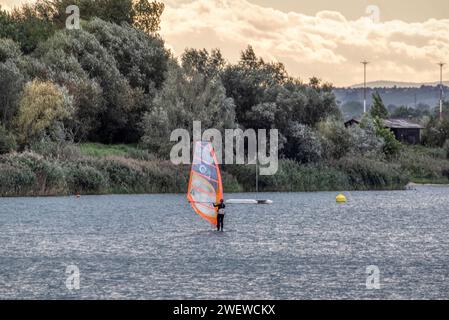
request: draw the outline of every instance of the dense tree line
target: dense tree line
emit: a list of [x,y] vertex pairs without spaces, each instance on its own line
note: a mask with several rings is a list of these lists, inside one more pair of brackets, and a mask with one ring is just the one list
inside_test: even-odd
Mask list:
[[[228,63],[219,50],[188,49],[177,59],[166,47],[158,32],[164,5],[157,0],[39,0],[34,4],[27,4],[10,12],[0,11],[0,194],[14,195],[55,194],[79,192],[179,192],[184,190],[187,176],[183,168],[168,167],[164,162],[170,149],[170,133],[177,128],[192,130],[193,121],[202,121],[202,128],[279,129],[281,159],[279,173],[274,177],[262,177],[259,185],[267,190],[301,191],[341,189],[401,188],[408,182],[407,174],[421,175],[425,178],[440,178],[449,168],[445,158],[429,161],[429,157],[421,157],[422,167],[428,165],[427,171],[417,170],[411,153],[401,158],[401,145],[390,131],[383,127],[382,120],[392,115],[410,114],[410,109],[385,107],[381,94],[374,93],[370,112],[363,116],[360,126],[345,128],[332,86],[314,77],[306,81],[290,76],[282,63],[265,61],[248,45],[236,63]],[[124,143],[140,147],[121,159],[83,157],[73,142]],[[430,146],[449,148],[449,128],[447,119],[440,121],[437,114],[430,111],[424,115],[429,126],[424,133],[424,142]],[[229,166],[224,169],[224,177],[230,191],[252,190],[254,172],[252,166]],[[66,6],[77,4],[81,12],[81,30],[65,29]],[[360,103],[348,104],[348,111],[360,110]],[[25,151],[17,155],[14,150]],[[403,160],[404,168],[397,164]]]
[[[163,156],[167,155],[170,132],[178,128],[191,129],[194,120],[202,121],[203,128],[279,129],[281,155],[304,164],[342,159],[349,154],[380,159],[396,155],[399,147],[392,134],[384,129],[380,121],[390,115],[379,93],[373,94],[373,105],[362,126],[348,130],[342,125],[342,117],[331,85],[314,78],[306,82],[289,75],[282,63],[263,61],[249,45],[241,54],[239,61],[232,64],[226,61],[218,49],[212,51],[188,49],[177,59],[165,48],[163,39],[157,34],[164,5],[158,1],[106,0],[39,0],[34,4],[27,4],[10,12],[0,11],[0,117],[3,151],[15,145],[22,149],[44,141],[123,143],[139,144]],[[74,3],[80,7],[82,19],[81,30],[65,29],[66,7]]]
[[[157,33],[163,8],[160,2],[109,0],[39,0],[34,5],[28,4],[9,12],[1,11],[0,16],[1,37],[0,42],[0,120],[4,130],[23,148],[43,140],[89,141],[107,143],[140,143],[163,154],[169,141],[169,133],[176,128],[190,129],[194,120],[202,120],[204,128],[276,128],[280,129],[283,155],[305,161],[313,160],[301,152],[302,141],[313,141],[318,136],[317,125],[328,118],[340,116],[331,87],[314,78],[307,84],[289,76],[283,64],[267,62],[258,57],[250,46],[242,52],[240,61],[235,64],[228,63],[217,49],[212,51],[188,49],[177,60],[164,48],[164,42]],[[80,30],[65,30],[66,6],[75,3],[82,12],[82,26]]]
[[81,20],[88,21],[95,17],[97,17],[105,21],[120,25],[126,23],[147,33],[153,33],[159,30],[160,21],[164,8],[164,4],[157,1],[141,0],[38,0],[35,3],[22,5],[20,8],[16,8],[9,12],[0,9],[0,38],[10,38],[19,43],[24,53],[29,53],[35,50],[38,45],[50,37],[58,30],[65,27],[67,16],[66,9],[72,5],[76,5],[80,10]]
[[[79,141],[88,140],[107,142],[136,142],[142,135],[140,123],[144,113],[149,110],[156,91],[162,87],[167,69],[169,54],[165,49],[163,40],[153,32],[157,30],[163,5],[157,2],[140,1],[136,2],[107,0],[93,1],[75,0],[83,12],[95,12],[105,20],[87,16],[88,20],[83,22],[81,30],[66,30],[62,21],[66,16],[65,9],[67,4],[74,1],[56,0],[46,1],[42,0],[33,5],[25,5],[8,13],[4,11],[0,13],[1,32],[0,47],[0,77],[1,125],[12,131],[17,131],[17,136],[24,136],[16,120],[25,107],[26,86],[38,86],[38,81],[55,85],[66,93],[68,102],[66,107],[72,110],[63,122],[68,135]],[[36,140],[53,135],[49,131],[53,126],[41,128],[40,136],[34,136],[33,140],[19,140],[23,146]],[[140,24],[144,24],[145,11],[147,19],[154,22],[141,29]],[[38,101],[40,91],[32,91]],[[134,19],[139,16],[138,26],[134,25]],[[45,114],[35,114],[35,117],[49,116]]]

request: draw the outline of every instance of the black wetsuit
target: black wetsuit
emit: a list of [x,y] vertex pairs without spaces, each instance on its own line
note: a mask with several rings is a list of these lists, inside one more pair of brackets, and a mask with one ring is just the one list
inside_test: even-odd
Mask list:
[[213,204],[215,205],[213,206],[218,208],[217,223],[217,231],[223,231],[224,223],[224,218],[225,214],[221,214],[220,211],[225,209],[225,204],[223,203],[219,203],[217,204]]

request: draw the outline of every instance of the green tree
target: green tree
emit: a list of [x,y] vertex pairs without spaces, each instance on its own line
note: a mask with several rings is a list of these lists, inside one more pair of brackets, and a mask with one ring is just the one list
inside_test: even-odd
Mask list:
[[[130,116],[140,107],[136,102],[137,95],[142,91],[133,89],[126,78],[121,74],[114,56],[96,39],[95,35],[88,32],[88,28],[75,32],[68,30],[59,31],[44,43],[40,45],[35,54],[38,59],[44,62],[51,73],[75,73],[79,78],[88,77],[100,85],[105,101],[105,106],[104,110],[98,117],[101,124],[95,128],[95,132],[90,136],[94,141],[110,143],[126,142],[136,142],[138,138],[138,129],[129,123]],[[133,141],[127,139],[135,139]]]
[[[443,101],[442,115],[443,119],[449,120],[449,101]],[[438,106],[435,107],[431,110],[430,115],[434,117],[436,119],[440,119],[440,107],[438,103]]]
[[361,155],[368,158],[374,158],[376,159],[383,158],[383,152],[384,140],[377,135],[377,128],[375,124],[374,119],[368,114],[362,118],[359,126],[352,126],[348,128],[348,130],[351,136],[352,153],[356,156],[360,156]]
[[379,92],[375,92],[372,97],[373,99],[373,103],[372,107],[370,111],[371,116],[374,118],[378,117],[379,118],[384,119],[388,118],[389,114],[387,109],[384,104]]
[[88,21],[95,17],[105,21],[120,25],[125,23],[143,31],[147,33],[156,33],[160,28],[161,16],[165,7],[162,2],[145,0],[56,0],[38,0],[46,3],[46,10],[52,18],[52,21],[60,28],[64,27],[67,16],[66,9],[69,5],[75,5],[79,7],[83,20]]
[[25,86],[23,94],[19,104],[19,112],[17,118],[17,127],[22,144],[28,144],[42,139],[48,137],[54,140],[65,139],[63,122],[71,117],[73,112],[70,98],[65,90],[50,82],[44,82],[36,80]]
[[329,117],[340,118],[341,114],[336,104],[335,96],[332,92],[332,87],[328,84],[322,84],[317,78],[312,78],[309,84],[305,85],[295,80],[288,81],[282,88],[277,97],[276,102],[281,111],[280,117],[284,120],[277,124],[281,129],[285,124],[285,121],[293,120],[310,126],[314,126]]
[[[228,65],[224,71],[222,77],[228,95],[234,99],[236,107],[237,122],[245,128],[280,128],[284,136],[288,136],[288,126],[292,123],[299,123],[312,126],[332,115],[336,117],[340,115],[332,89],[331,85],[324,83],[313,77],[307,85],[296,79],[289,77],[282,63],[267,63],[262,59],[257,57],[252,47],[248,47],[242,54],[238,65]],[[269,106],[269,109],[263,110],[261,106]],[[261,118],[271,121],[262,122]]]
[[383,139],[384,142],[383,147],[383,152],[388,158],[392,158],[398,154],[400,150],[401,146],[401,143],[397,140],[396,139],[394,133],[389,129],[384,127],[382,118],[377,117],[375,118],[374,119],[374,123],[376,130],[376,135]]
[[423,133],[423,137],[422,141],[424,145],[431,147],[442,147],[446,141],[449,137],[449,119],[443,118],[441,121],[438,114],[433,116],[431,116],[429,120]]
[[9,132],[8,132],[4,126],[0,125],[0,155],[8,153],[16,149],[16,144],[14,136]]
[[339,159],[345,156],[353,147],[353,141],[350,132],[345,128],[343,123],[333,118],[329,118],[318,124],[318,130],[320,134],[323,139],[323,144],[325,153],[329,158],[334,159]]
[[8,11],[2,9],[1,4],[0,7],[0,38],[10,38],[14,33],[15,29],[15,25]]
[[169,144],[171,130],[181,128],[188,129],[191,133],[193,121],[201,121],[203,128],[214,128],[218,129],[233,128],[235,125],[235,107],[232,99],[227,97],[225,90],[219,78],[215,78],[207,80],[203,75],[198,73],[187,76],[184,70],[173,61],[170,65],[167,79],[163,86],[161,91],[157,94],[153,102],[153,106],[151,111],[146,113],[142,122],[145,133],[142,140],[145,145],[159,152],[165,152],[159,148]]
[[202,74],[204,76],[208,79],[215,77],[221,77],[222,74],[226,66],[226,62],[221,53],[219,49],[213,49],[210,53],[205,49],[197,50],[199,49],[186,49],[181,58],[181,64],[183,68],[188,75],[196,73]]
[[363,105],[361,102],[357,101],[348,101],[341,106],[341,111],[345,119],[355,118],[356,119],[360,119],[363,115]]
[[143,31],[148,34],[156,32],[160,30],[161,16],[163,12],[165,7],[164,3],[156,1],[142,0],[135,0],[133,4],[133,12],[132,16],[133,22],[134,27]]
[[168,52],[165,50],[163,40],[158,36],[150,35],[126,25],[121,26],[103,21],[99,19],[94,19],[85,25],[85,30],[95,36],[99,43],[108,53],[114,57],[118,69],[126,78],[133,87],[138,87],[143,88],[147,94],[153,88],[160,88],[165,78],[169,56]]
[[96,5],[95,9],[99,11],[93,11],[92,15],[106,21],[118,24],[125,22],[132,25],[133,5],[133,0],[96,0],[93,1]]
[[79,7],[82,20],[88,21],[93,18],[97,17],[105,21],[111,22],[120,25],[124,23],[132,24],[133,20],[133,0],[46,0],[47,7],[47,11],[52,13],[52,21],[60,28],[65,26],[65,22],[67,17],[66,8],[71,5],[75,5]]
[[20,71],[12,60],[8,60],[5,62],[0,63],[0,124],[3,124],[5,127],[10,128],[12,127],[12,121],[17,112],[18,102],[24,83],[24,78]]
[[423,110],[418,108],[414,108],[405,106],[401,106],[397,108],[396,108],[392,114],[391,112],[391,117],[394,118],[412,118],[419,119],[423,117],[423,116],[430,115],[429,111],[425,109]]
[[222,78],[228,95],[234,99],[236,106],[237,123],[245,128],[262,129],[276,128],[280,130],[281,146],[281,151],[284,155],[297,158],[302,149],[297,142],[307,135],[300,125],[313,126],[331,116],[337,118],[342,117],[337,106],[332,86],[315,78],[310,79],[309,84],[304,84],[300,80],[289,77],[283,65],[279,63],[267,63],[262,59],[257,57],[252,47],[248,47],[242,54],[239,63],[235,65],[228,65],[222,74]]
[[280,88],[288,79],[284,65],[280,63],[267,63],[262,59],[257,57],[252,47],[250,46],[242,52],[240,62],[236,65],[229,65],[223,73],[222,80],[226,89],[227,95],[234,99],[236,106],[236,115],[239,124],[246,128],[253,128],[251,121],[248,117],[253,107],[262,103],[275,102]]
[[320,137],[318,133],[313,129],[309,126],[297,123],[293,123],[293,124],[289,126],[287,135],[289,136],[288,142],[285,146],[284,151],[285,155],[290,159],[294,159],[299,162],[305,164],[318,162],[322,160],[324,156],[324,152]]
[[14,60],[19,58],[22,54],[20,49],[20,45],[14,41],[10,39],[4,38],[0,38],[0,62],[5,62],[9,59],[13,59]]
[[2,36],[8,37],[18,42],[21,46],[22,51],[26,53],[30,53],[35,50],[38,44],[44,41],[48,38],[55,32],[56,28],[51,19],[51,15],[46,9],[47,7],[44,0],[40,0],[33,4],[25,4],[18,8],[13,9],[9,15],[10,23],[9,29],[12,34],[6,34]]
[[74,115],[72,119],[66,122],[67,126],[73,133],[73,138],[78,141],[83,141],[94,138],[97,128],[101,126],[101,119],[102,115],[105,111],[106,106],[102,88],[94,79],[90,79],[86,76],[79,76],[73,73],[58,73],[52,75],[51,80],[59,85],[64,87],[73,98],[72,102],[73,104]]

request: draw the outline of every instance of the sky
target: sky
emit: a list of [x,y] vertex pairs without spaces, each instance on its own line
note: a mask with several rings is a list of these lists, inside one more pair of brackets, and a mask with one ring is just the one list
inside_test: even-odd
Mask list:
[[[231,62],[237,62],[241,51],[248,45],[252,45],[257,53],[267,61],[282,61],[291,75],[297,76],[306,81],[312,76],[316,76],[337,86],[347,86],[363,82],[363,66],[359,63],[365,59],[370,61],[367,74],[369,82],[381,80],[412,82],[434,82],[439,80],[439,68],[437,63],[441,61],[449,63],[449,0],[336,0],[332,1],[326,0],[161,0],[167,5],[162,17],[161,34],[169,47],[177,57],[188,47],[209,49],[220,48],[226,58]],[[20,2],[20,0],[0,0],[3,7],[10,7]],[[444,72],[445,78],[449,79],[449,65]]]

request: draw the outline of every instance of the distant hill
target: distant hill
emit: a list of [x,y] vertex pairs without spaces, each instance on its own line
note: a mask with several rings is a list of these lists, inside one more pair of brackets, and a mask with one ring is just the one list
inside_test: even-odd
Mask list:
[[[440,95],[440,88],[436,85],[421,85],[405,87],[401,87],[398,82],[391,82],[379,81],[368,84],[367,93],[367,98],[368,106],[372,105],[372,94],[377,91],[381,96],[385,105],[391,109],[401,106],[406,106],[421,109],[432,109],[438,106]],[[356,116],[362,113],[363,93],[363,87],[354,86],[349,88],[335,88],[334,93],[336,96],[338,104],[346,117],[352,116]],[[443,95],[445,100],[449,99],[449,82],[447,86],[443,87]],[[383,88],[381,85],[385,85]]]
[[[412,107],[420,105],[418,104],[424,104],[433,107],[438,105],[440,94],[440,88],[437,86],[423,86],[417,87],[379,87],[375,88],[369,87],[367,89],[367,96],[368,104],[371,104],[372,100],[372,93],[379,92],[386,106],[390,105],[403,106],[401,105]],[[353,101],[358,102],[363,102],[363,88],[335,88],[334,92],[340,105]],[[443,89],[444,98],[449,98],[449,86],[445,86]]]
[[[439,86],[439,82],[425,83],[406,82],[388,81],[372,81],[374,82],[369,82],[367,83],[367,87],[374,88],[392,88],[396,87],[401,88],[418,88],[422,86]],[[363,88],[365,84],[361,83],[363,84],[358,84],[350,86],[350,88]],[[445,86],[449,86],[449,81],[442,82]]]

